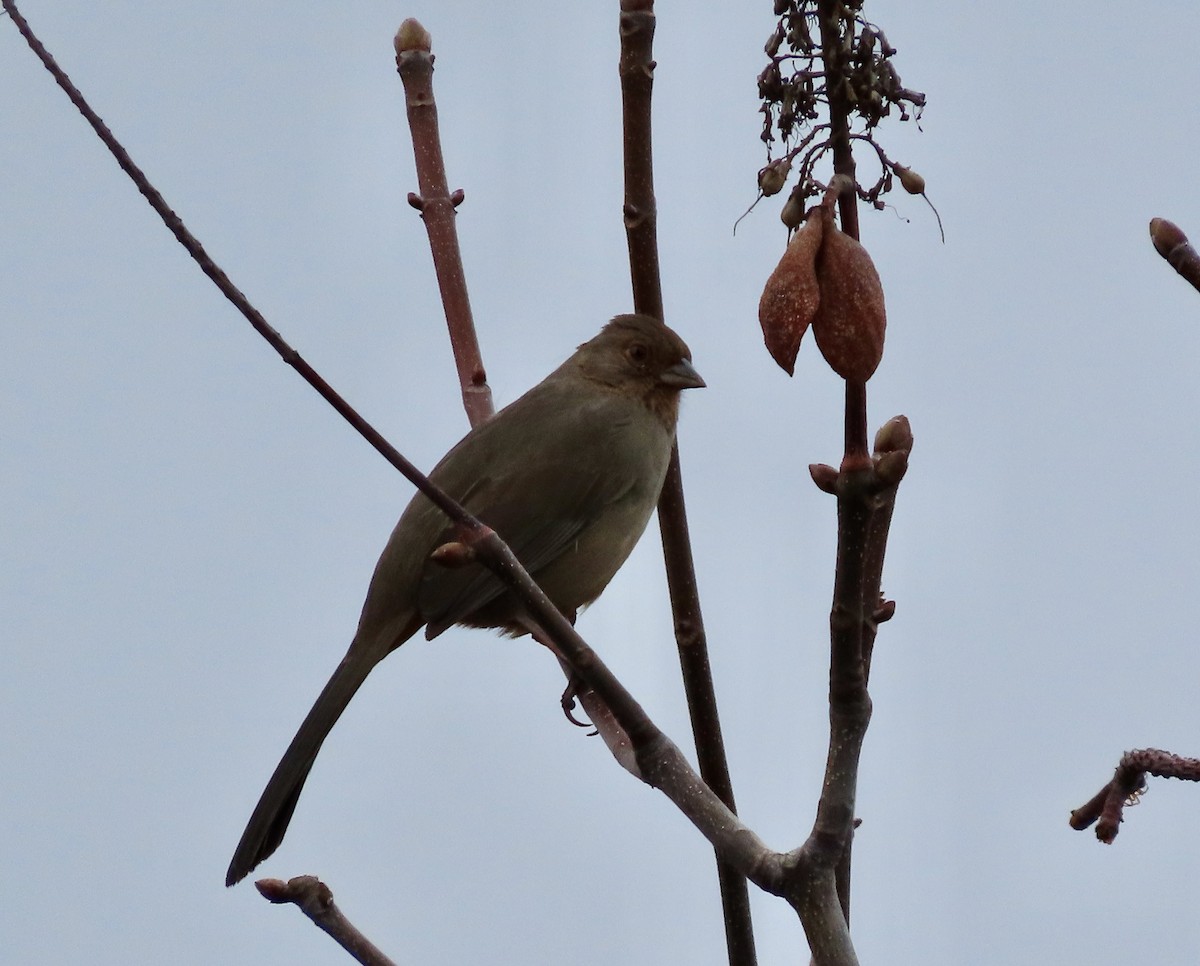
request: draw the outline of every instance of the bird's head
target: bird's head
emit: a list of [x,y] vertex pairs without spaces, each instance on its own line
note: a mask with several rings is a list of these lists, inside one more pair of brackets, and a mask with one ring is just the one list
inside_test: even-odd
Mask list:
[[684,389],[705,387],[705,382],[692,365],[690,349],[679,335],[658,320],[644,315],[628,314],[615,316],[594,338],[579,347],[573,359],[583,377],[640,398],[673,432],[678,414],[679,392]]

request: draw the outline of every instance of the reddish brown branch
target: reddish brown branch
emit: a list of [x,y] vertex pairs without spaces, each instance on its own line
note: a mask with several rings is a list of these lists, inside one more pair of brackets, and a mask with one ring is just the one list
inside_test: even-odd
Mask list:
[[[823,806],[829,796],[838,799],[825,809],[827,823],[836,820],[840,848],[835,879],[839,903],[847,925],[850,917],[850,883],[854,813],[859,756],[870,714],[864,647],[867,619],[864,598],[868,591],[863,570],[871,516],[865,505],[872,489],[861,468],[868,462],[866,437],[867,411],[865,382],[847,380],[845,407],[845,449],[838,488],[839,538],[834,606],[831,614],[830,751],[826,772],[827,780],[813,835],[819,834]],[[818,19],[830,115],[830,133],[835,175],[844,175],[851,184],[838,196],[841,229],[857,241],[859,235],[856,168],[850,140],[850,105],[845,92],[846,65],[852,33],[845,22],[846,10],[840,0],[819,0]],[[831,775],[839,779],[835,786],[830,784]],[[845,733],[839,736],[839,722]]]
[[653,172],[651,108],[655,63],[651,57],[656,20],[652,0],[621,0],[619,22],[621,49],[619,64],[622,105],[625,196],[623,209],[635,311],[660,319],[664,319],[657,239],[657,214]]
[[438,117],[432,82],[434,58],[430,51],[431,37],[417,20],[404,20],[395,38],[397,68],[405,89],[407,114],[412,140],[420,194],[409,194],[409,203],[419,211],[426,227],[462,392],[464,406],[472,427],[491,417],[493,405],[474,325],[455,225],[456,210],[464,197],[462,190],[449,193],[438,125]]
[[255,884],[259,892],[272,903],[279,904],[291,903],[297,906],[310,920],[334,939],[356,960],[365,966],[395,966],[394,962],[365,937],[344,915],[333,901],[332,890],[314,876],[299,876],[286,881],[270,878],[258,880]]
[[1150,221],[1150,233],[1155,249],[1182,277],[1200,291],[1200,255],[1189,242],[1185,234],[1173,223],[1163,218],[1155,218]]
[[[652,0],[621,0],[619,24],[621,43],[619,67],[622,98],[625,196],[623,210],[635,311],[664,319],[656,230],[657,224],[652,147],[653,38],[656,20]],[[689,535],[678,448],[674,447],[658,508],[661,535],[678,652],[701,776],[732,813],[736,811],[732,782],[725,752]],[[728,957],[731,966],[755,966],[756,958],[748,891],[744,874],[718,856],[718,878],[724,913]]]
[[1096,836],[1102,843],[1111,844],[1119,832],[1125,806],[1136,802],[1147,788],[1146,775],[1200,782],[1200,759],[1183,757],[1157,749],[1140,749],[1127,752],[1123,755],[1111,780],[1088,802],[1071,813],[1069,823],[1073,829],[1084,830],[1096,822]]

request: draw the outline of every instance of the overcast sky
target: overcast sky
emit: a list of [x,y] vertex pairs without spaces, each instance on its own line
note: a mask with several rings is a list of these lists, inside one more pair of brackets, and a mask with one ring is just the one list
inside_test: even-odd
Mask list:
[[[1194,603],[1197,582],[1200,299],[1150,248],[1147,221],[1165,215],[1200,239],[1195,87],[1200,8],[1192,2],[963,4],[946,0],[871,0],[866,9],[897,48],[903,81],[930,96],[922,127],[886,123],[880,135],[891,156],[920,170],[947,227],[944,246],[925,203],[898,193],[894,210],[864,214],[863,236],[884,281],[890,318],[884,361],[869,391],[872,429],[897,412],[911,417],[917,443],[897,508],[883,586],[898,605],[876,648],[855,853],[853,934],[866,964],[1186,963],[1200,961],[1200,788],[1156,782],[1111,848],[1067,827],[1067,813],[1099,789],[1125,748],[1155,746],[1200,755]],[[10,963],[344,963],[343,954],[294,909],[269,907],[248,882],[226,891],[224,867],[269,773],[351,636],[374,561],[412,489],[251,332],[164,229],[6,20],[0,20],[0,482],[4,674],[0,675],[0,959]],[[404,198],[416,185],[391,37],[404,16],[417,15],[434,35],[436,86],[451,186],[466,190],[458,224],[480,338],[497,402],[509,402],[631,302],[621,213],[616,3],[101,3],[24,0],[22,12],[205,246],[280,331],[411,459],[428,468],[466,429],[422,225]],[[725,958],[711,849],[662,796],[634,781],[558,710],[561,672],[539,646],[456,630],[431,643],[415,639],[379,667],[327,742],[282,848],[258,874],[323,876],[348,914],[398,961],[410,963],[722,964]],[[666,311],[709,386],[686,397],[679,439],[699,576],[738,803],[747,822],[779,850],[799,845],[810,828],[825,754],[827,635],[835,531],[834,502],[810,484],[806,464],[840,458],[842,386],[806,340],[791,380],[766,355],[755,315],[759,293],[785,242],[773,202],[732,230],[764,160],[755,89],[772,3],[661,4],[656,41],[655,140]],[[690,747],[655,525],[580,628],[669,734]],[[761,963],[805,962],[801,927],[781,900],[753,894]]]

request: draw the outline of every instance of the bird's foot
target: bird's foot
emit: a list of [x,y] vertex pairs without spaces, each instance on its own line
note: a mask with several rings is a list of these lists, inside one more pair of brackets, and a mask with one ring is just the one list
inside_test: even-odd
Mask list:
[[570,674],[568,683],[561,696],[560,703],[564,714],[569,721],[576,726],[585,728],[592,727],[592,722],[578,720],[573,713],[576,706],[576,698],[582,690],[582,681],[576,674]]

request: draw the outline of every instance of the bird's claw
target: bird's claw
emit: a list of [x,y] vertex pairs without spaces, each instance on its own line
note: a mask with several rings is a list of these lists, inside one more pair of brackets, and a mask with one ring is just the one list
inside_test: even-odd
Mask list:
[[574,726],[586,728],[592,727],[591,722],[578,720],[572,713],[576,705],[576,697],[580,691],[580,682],[573,674],[561,696],[560,703],[565,716]]

